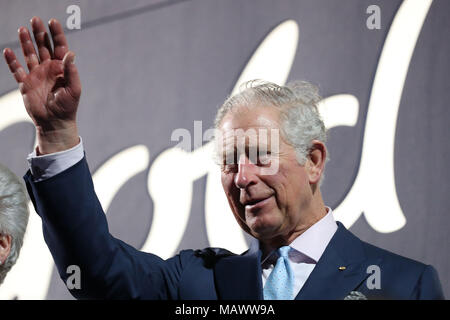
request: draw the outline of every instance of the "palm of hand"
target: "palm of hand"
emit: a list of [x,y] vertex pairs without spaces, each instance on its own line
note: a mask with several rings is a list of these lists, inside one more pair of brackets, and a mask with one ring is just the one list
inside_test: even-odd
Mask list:
[[64,78],[62,61],[58,60],[46,60],[34,68],[26,77],[21,85],[21,90],[25,106],[30,116],[36,125],[53,120],[74,120],[78,102],[78,97],[72,95],[70,89],[66,86],[66,82]]
[[36,126],[46,131],[51,131],[69,126],[75,123],[76,113],[81,92],[81,85],[77,69],[73,63],[74,53],[69,50],[62,26],[57,20],[52,19],[49,24],[54,46],[53,50],[48,34],[40,18],[34,17],[31,21],[35,40],[39,54],[39,58],[28,30],[24,27],[19,28],[19,38],[29,71],[28,75],[20,64],[12,50],[8,48],[4,51],[5,60],[19,85],[26,109]]

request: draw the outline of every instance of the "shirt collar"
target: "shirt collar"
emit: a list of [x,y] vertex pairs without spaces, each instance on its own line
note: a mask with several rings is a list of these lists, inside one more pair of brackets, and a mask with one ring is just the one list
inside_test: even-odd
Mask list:
[[[293,249],[289,254],[289,258],[294,262],[298,262],[317,263],[321,257],[326,248],[337,229],[337,225],[333,216],[332,209],[326,206],[328,213],[299,236],[289,245]],[[273,251],[263,260],[260,262],[263,264],[275,258],[273,254],[277,251]]]

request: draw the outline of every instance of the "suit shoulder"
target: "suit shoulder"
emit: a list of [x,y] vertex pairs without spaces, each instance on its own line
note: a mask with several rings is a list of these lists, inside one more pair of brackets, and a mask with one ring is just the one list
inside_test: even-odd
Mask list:
[[371,260],[376,260],[381,258],[383,265],[388,264],[397,269],[401,269],[404,271],[409,270],[412,272],[421,274],[426,269],[427,265],[419,261],[397,254],[386,249],[381,248],[361,240],[367,257]]
[[182,250],[178,255],[181,262],[185,266],[190,263],[200,262],[206,266],[213,266],[217,260],[225,257],[235,255],[235,254],[223,248],[207,247],[208,248],[193,250],[194,249]]
[[225,256],[236,255],[230,251],[226,249],[213,247],[206,247],[208,248],[199,249],[193,250],[195,249],[189,249],[181,250],[179,254],[180,255],[186,257],[193,257],[191,256],[198,257],[204,257],[208,256],[223,257]]
[[193,253],[198,257],[201,258],[205,263],[206,265],[211,264],[213,264],[218,260],[222,258],[235,255],[235,254],[231,252],[228,250],[221,248],[210,247],[199,250],[197,250]]
[[382,287],[388,290],[391,295],[397,299],[444,299],[444,295],[442,289],[437,271],[433,266],[411,259],[362,241],[364,249],[369,260],[379,262],[379,266],[382,274]]

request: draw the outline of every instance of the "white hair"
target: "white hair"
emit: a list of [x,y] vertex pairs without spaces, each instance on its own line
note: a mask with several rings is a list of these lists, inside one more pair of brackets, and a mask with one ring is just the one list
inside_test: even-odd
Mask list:
[[[240,92],[235,95],[228,97],[218,111],[215,120],[215,127],[218,129],[224,117],[230,112],[238,111],[237,107],[245,107],[250,108],[256,106],[273,107],[278,109],[280,113],[280,129],[283,136],[287,142],[295,148],[297,159],[300,165],[304,165],[311,150],[313,140],[318,140],[325,144],[327,139],[327,134],[325,126],[317,108],[317,104],[321,99],[319,92],[318,87],[306,81],[297,81],[291,82],[284,86],[261,80],[253,80],[245,83],[240,87]],[[328,152],[326,160],[328,160]]]
[[10,269],[15,264],[20,252],[23,243],[23,239],[29,217],[28,202],[28,198],[24,187],[18,177],[7,168],[0,164],[0,234],[5,235],[10,235],[12,239],[10,252],[7,258],[1,266],[0,264],[0,284],[2,283]]

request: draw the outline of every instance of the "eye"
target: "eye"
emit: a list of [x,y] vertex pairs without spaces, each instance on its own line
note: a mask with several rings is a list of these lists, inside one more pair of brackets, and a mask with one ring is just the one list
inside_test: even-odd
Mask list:
[[221,167],[222,171],[225,173],[236,173],[238,170],[238,165],[236,164],[223,164]]
[[270,153],[271,152],[263,152],[265,153],[261,153],[258,157],[258,163],[257,163],[259,166],[270,165],[270,164],[272,157]]

